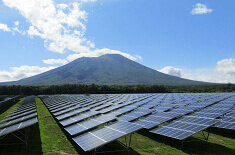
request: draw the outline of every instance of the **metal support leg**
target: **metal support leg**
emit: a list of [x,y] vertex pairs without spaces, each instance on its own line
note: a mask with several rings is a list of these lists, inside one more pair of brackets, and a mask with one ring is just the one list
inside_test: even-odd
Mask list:
[[[129,155],[130,154],[130,150],[131,144],[132,134],[130,134],[129,141],[128,143],[126,139],[126,146],[127,154]],[[125,136],[125,138],[126,138],[126,137]]]
[[206,141],[207,142],[209,138],[209,132],[207,132],[207,136],[204,132],[203,130],[202,133],[202,134],[204,138]]
[[128,148],[129,149],[131,145],[132,134],[130,134],[130,136]]
[[25,142],[26,152],[28,152],[28,142],[30,129],[28,128],[26,128],[25,131]]
[[183,150],[184,144],[184,140],[182,140],[181,143],[181,147]]
[[120,142],[117,140],[118,143],[123,147],[125,148],[122,150],[107,151],[103,152],[98,152],[99,149],[101,149],[101,147],[97,148],[94,149],[93,152],[94,155],[102,153],[104,154],[105,153],[120,152],[126,151],[128,155],[130,154],[130,150],[131,144],[132,134],[130,134],[129,142],[127,137],[128,135],[125,136],[125,143],[124,144]]
[[94,155],[96,155],[96,148],[94,151]]

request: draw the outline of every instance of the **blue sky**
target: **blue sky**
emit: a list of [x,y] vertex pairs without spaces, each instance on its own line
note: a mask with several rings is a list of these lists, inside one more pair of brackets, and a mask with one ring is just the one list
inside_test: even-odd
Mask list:
[[165,73],[195,80],[199,80],[213,82],[235,82],[235,19],[233,6],[235,5],[235,1],[231,0],[222,1],[218,0],[179,0],[175,1],[169,0],[77,0],[70,1],[62,0],[22,0],[19,2],[16,0],[2,0],[0,3],[0,36],[1,55],[0,60],[0,81],[7,81],[16,80],[40,73],[67,63],[77,58],[84,56],[98,56],[108,53],[116,53],[121,54],[144,65]]

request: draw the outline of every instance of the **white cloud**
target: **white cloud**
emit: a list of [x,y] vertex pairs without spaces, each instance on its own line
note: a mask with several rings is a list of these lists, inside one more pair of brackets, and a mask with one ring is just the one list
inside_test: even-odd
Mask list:
[[55,68],[57,67],[43,67],[33,66],[29,66],[23,65],[25,66],[16,67],[12,67],[11,66],[10,71],[0,71],[0,80],[1,82],[14,81],[24,78],[25,78],[39,74]]
[[57,7],[61,9],[65,9],[69,7],[67,4],[57,4]]
[[43,63],[48,64],[63,64],[64,65],[68,63],[68,61],[63,59],[46,59],[48,60],[43,60]]
[[235,58],[227,58],[229,59],[224,59],[217,62],[216,70],[218,73],[225,74],[234,75],[234,79],[235,77]]
[[[44,40],[44,45],[48,50],[59,53],[64,53],[68,50],[77,53],[76,56],[79,57],[82,55],[87,56],[101,55],[100,53],[108,54],[106,53],[110,52],[121,53],[123,55],[136,60],[141,60],[140,56],[130,56],[129,54],[119,51],[114,50],[106,50],[106,52],[100,52],[100,49],[96,49],[94,43],[84,38],[84,34],[86,30],[85,22],[87,21],[87,12],[81,9],[81,4],[89,2],[94,2],[97,0],[81,0],[74,2],[71,1],[66,4],[57,4],[52,0],[3,0],[4,4],[9,7],[18,10],[22,16],[26,18],[30,25],[26,30],[19,30],[18,27],[13,29],[22,34],[26,34],[20,32],[27,32],[28,36],[35,37],[33,36],[39,37]],[[15,23],[16,27],[18,25]]]
[[227,58],[229,59],[224,59],[217,62],[216,66],[213,68],[208,68],[192,69],[182,68],[168,67],[164,67],[163,69],[157,70],[164,73],[172,75],[172,72],[180,73],[182,78],[190,79],[193,80],[210,82],[221,83],[235,83],[235,58]]
[[135,56],[136,58],[134,59],[141,61],[143,61],[143,58],[141,56],[137,55]]
[[112,50],[107,48],[102,48],[104,49],[97,49],[91,52],[87,53],[72,54],[70,55],[66,58],[68,61],[72,61],[78,58],[85,57],[98,57],[105,54],[119,54],[123,56],[129,58],[127,59],[136,60],[142,60],[142,58],[140,56],[138,57],[133,56],[129,54],[116,50]]
[[143,60],[141,56],[135,55],[137,56],[133,56],[129,54],[116,50],[112,50],[105,48],[101,49],[97,49],[91,52],[87,53],[80,53],[72,54],[68,55],[66,59],[52,59],[44,60],[42,61],[46,64],[67,64],[67,63],[72,61],[78,58],[85,57],[97,57],[101,56],[105,54],[119,54],[129,59],[134,61],[138,60],[142,61]]
[[10,27],[12,28],[8,27],[8,25],[6,24],[0,23],[0,30],[2,30],[6,32],[12,32],[14,34],[16,32],[21,33],[19,34],[25,35],[25,31],[21,30],[19,30],[18,26],[19,28],[19,21],[15,21],[14,23],[14,27]]
[[193,9],[192,8],[191,14],[195,15],[200,14],[205,14],[210,13],[214,10],[207,8],[207,6],[205,4],[197,3]]
[[179,68],[171,67],[173,66],[168,66],[163,68],[159,70],[157,70],[163,73],[175,76],[180,77],[181,77],[181,70]]
[[7,32],[11,31],[9,27],[5,24],[0,23],[0,30],[7,31]]
[[[42,38],[45,42],[45,46],[50,50],[55,52],[64,53],[66,49],[76,52],[87,52],[89,49],[85,46],[87,41],[87,40],[77,35],[73,31],[80,32],[80,34],[84,34],[86,27],[83,22],[85,22],[87,17],[87,13],[83,10],[80,9],[80,3],[76,2],[73,2],[69,4],[59,4],[55,5],[53,0],[48,0],[3,0],[4,4],[9,7],[17,9],[20,13],[23,16],[29,21],[30,25],[27,31],[29,36],[36,36]],[[86,49],[85,51],[82,49]]]

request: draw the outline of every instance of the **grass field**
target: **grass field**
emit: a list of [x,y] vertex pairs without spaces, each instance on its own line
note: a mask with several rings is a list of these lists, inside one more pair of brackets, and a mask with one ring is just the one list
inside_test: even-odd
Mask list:
[[72,145],[67,139],[65,135],[63,133],[60,128],[51,115],[45,106],[39,98],[36,98],[36,100],[38,115],[39,124],[41,140],[41,144],[43,154],[77,154],[76,151]]
[[[210,135],[208,142],[205,142],[202,135],[198,133],[189,138],[188,140],[193,142],[186,142],[183,144],[179,141],[156,135],[143,130],[137,132],[133,134],[132,139],[131,148],[130,154],[137,155],[146,155],[146,154],[150,155],[159,154],[159,155],[166,154],[178,155],[191,154],[208,154],[213,155],[217,154],[226,155],[231,155],[235,154],[235,138],[234,132],[214,129]],[[72,145],[64,133],[49,112],[40,99],[36,97],[36,103],[37,107],[39,124],[32,127],[30,136],[30,144],[29,153],[25,152],[23,148],[19,148],[17,154],[53,154],[51,155],[61,154],[65,155],[70,154],[83,154]],[[120,149],[120,145],[115,142],[104,147],[105,151],[114,150]],[[0,117],[1,118],[14,109],[23,99],[21,99],[17,104],[13,106],[7,111],[3,114]],[[119,141],[124,144],[125,142],[125,138],[120,138]],[[11,154],[8,152],[2,152],[1,150],[0,154]],[[121,154],[125,154],[127,153],[122,153],[112,153],[112,155]]]
[[[228,155],[235,154],[235,140],[230,138],[219,136],[220,135],[210,134],[209,142],[205,142],[200,134],[198,133],[189,138],[188,140],[192,140],[194,142],[185,142],[183,145],[178,141],[160,136],[140,131],[142,132],[136,133],[134,134],[132,144],[132,148],[136,153],[134,154],[172,154],[176,155],[181,154],[212,154],[210,155],[219,154],[223,155],[227,154]],[[121,141],[124,142],[124,140],[122,137]]]

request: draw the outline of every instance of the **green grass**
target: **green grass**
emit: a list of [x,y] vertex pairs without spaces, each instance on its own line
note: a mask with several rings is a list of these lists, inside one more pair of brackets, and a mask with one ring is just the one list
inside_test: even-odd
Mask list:
[[[176,140],[170,139],[166,137],[154,135],[147,132],[141,132],[143,131],[136,133],[133,135],[132,142],[132,146],[131,144],[132,149],[131,154],[144,154],[142,155],[148,154],[153,155],[158,154],[156,155],[169,154],[175,155],[194,154],[201,154],[216,155],[214,154],[223,155],[230,155],[235,154],[235,140],[231,138],[221,136],[216,134],[210,133],[209,139],[207,143],[205,141],[200,133],[198,133],[189,138],[188,141],[193,141],[191,142],[185,142],[182,146],[182,143]],[[125,140],[123,138],[118,139],[124,144]]]
[[43,154],[77,154],[76,150],[74,148],[70,142],[67,139],[63,132],[53,118],[47,109],[39,98],[36,98],[37,109],[38,113],[39,124],[42,147],[42,150]]
[[[185,154],[184,152],[179,149],[176,148],[153,139],[151,137],[145,136],[142,134],[138,133],[134,133],[132,136],[131,149],[132,147],[131,154],[141,154],[145,155],[146,154],[150,155],[159,154],[159,155],[166,154]],[[125,144],[125,139],[123,138],[118,139],[124,144]],[[146,134],[148,134],[147,132]]]

